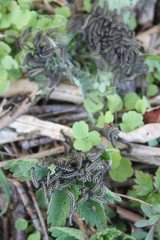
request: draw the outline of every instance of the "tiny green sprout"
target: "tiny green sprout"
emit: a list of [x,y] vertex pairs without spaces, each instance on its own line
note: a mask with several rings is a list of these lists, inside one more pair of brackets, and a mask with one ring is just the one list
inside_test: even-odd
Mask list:
[[113,123],[114,119],[114,117],[112,113],[110,112],[112,111],[106,111],[105,116],[101,111],[100,113],[100,117],[99,115],[98,120],[96,126],[96,127],[103,128],[104,127],[104,123],[109,123],[107,124]]

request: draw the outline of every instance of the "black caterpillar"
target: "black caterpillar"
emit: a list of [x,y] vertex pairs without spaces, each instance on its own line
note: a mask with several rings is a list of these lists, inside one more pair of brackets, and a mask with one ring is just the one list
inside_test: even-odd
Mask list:
[[75,67],[72,64],[69,59],[69,54],[67,53],[63,38],[60,34],[56,32],[56,28],[51,30],[46,33],[42,30],[37,32],[33,40],[33,48],[29,47],[25,42],[26,39],[31,29],[27,28],[22,35],[20,39],[20,46],[26,49],[31,52],[26,55],[22,64],[22,70],[30,80],[36,81],[43,86],[51,88],[56,84],[58,86],[64,76],[67,76],[70,81],[73,82],[72,78],[71,69]]
[[[105,187],[103,183],[103,178],[105,173],[110,170],[110,166],[108,165],[106,161],[102,160],[101,157],[106,150],[95,147],[87,152],[83,152],[75,150],[73,148],[71,139],[62,132],[63,135],[67,143],[71,145],[71,151],[61,156],[40,161],[37,165],[37,167],[44,167],[49,169],[49,167],[52,163],[56,166],[55,173],[51,174],[50,169],[47,175],[42,180],[38,181],[36,175],[35,169],[33,167],[31,173],[31,178],[35,188],[39,188],[40,185],[43,191],[44,197],[50,196],[50,200],[48,208],[50,208],[54,200],[54,194],[56,189],[66,189],[66,193],[70,199],[70,207],[69,222],[72,226],[72,217],[79,204],[81,204],[89,199],[91,199],[99,203],[103,203],[107,202],[102,198],[106,194]],[[114,141],[121,141],[121,138],[118,137],[119,132],[116,127],[112,127],[106,132],[106,136],[114,145]],[[81,196],[75,201],[74,197],[68,188],[70,187],[73,182],[78,185],[81,191]],[[123,141],[129,148],[129,144]]]
[[[103,8],[97,6],[97,2],[96,0],[90,12],[90,13],[84,15],[79,17],[72,17],[73,20],[69,21],[68,28],[69,32],[73,32],[80,35],[82,41],[86,42],[91,49],[93,56],[93,52],[95,56],[101,55],[100,61],[104,62],[104,66],[108,65],[108,69],[110,69],[113,73],[112,82],[118,83],[125,80],[129,80],[133,78],[136,74],[143,73],[147,71],[147,67],[144,63],[145,57],[143,56],[139,56],[139,50],[140,48],[135,38],[135,32],[130,30],[129,26],[123,22],[122,18],[123,12],[123,9],[120,16],[118,15],[116,10],[112,11],[112,12],[107,9],[107,4],[104,4]],[[98,64],[98,69],[101,64]]]

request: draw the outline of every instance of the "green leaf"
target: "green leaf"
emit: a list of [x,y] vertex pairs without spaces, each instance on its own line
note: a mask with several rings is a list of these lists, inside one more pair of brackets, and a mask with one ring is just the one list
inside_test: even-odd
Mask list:
[[155,226],[152,226],[152,227],[146,237],[145,240],[153,240],[153,237]]
[[19,68],[18,69],[14,69],[8,70],[8,73],[9,79],[14,80],[15,80],[21,77],[22,75],[22,74]]
[[36,163],[38,162],[38,159],[21,159],[23,160],[18,160],[8,161],[6,166],[3,168],[8,169],[10,169],[11,172],[14,172],[13,176],[16,177],[21,177],[21,181],[27,181],[31,179],[31,169],[32,167],[36,167]]
[[113,113],[117,112],[121,110],[123,106],[123,102],[121,98],[118,94],[113,94],[115,95],[110,95],[107,99],[108,106],[109,110]]
[[135,109],[135,106],[137,102],[140,98],[135,92],[131,92],[131,93],[126,94],[124,98],[124,104],[127,109],[132,110],[130,109]]
[[123,238],[123,240],[138,240],[133,237],[126,234],[125,235]]
[[158,192],[160,192],[160,169],[159,167],[156,173],[154,185]]
[[89,97],[84,100],[84,105],[86,109],[86,111],[90,113],[94,113],[100,111],[102,108],[103,110],[104,105],[95,93],[91,93],[87,96]]
[[124,182],[130,177],[133,175],[133,168],[130,166],[132,165],[131,162],[132,161],[130,161],[126,158],[122,157],[120,161],[120,164],[116,169],[112,169],[109,173],[111,177],[114,181],[120,182]]
[[152,108],[149,102],[147,97],[144,95],[143,95],[142,99],[145,100],[146,105],[148,109]]
[[156,86],[158,85],[152,84],[148,86],[147,95],[147,96],[151,96],[150,97],[155,95],[159,92],[159,88]]
[[90,12],[91,8],[91,0],[84,0],[83,3],[85,8],[87,12]]
[[89,131],[88,139],[92,144],[92,146],[97,146],[101,141],[101,139],[100,134],[96,131],[91,131],[90,133]]
[[114,117],[112,113],[110,112],[112,111],[107,111],[105,114],[105,120],[104,118],[105,123],[109,123],[108,124],[113,122],[114,121]]
[[4,189],[6,196],[6,205],[4,209],[0,212],[0,217],[7,211],[10,201],[10,189],[7,179],[4,174],[1,168],[0,171],[0,181]]
[[56,165],[52,164],[51,163],[48,167],[48,169],[51,171],[50,175],[51,175],[55,173]]
[[0,59],[6,55],[11,52],[11,49],[9,45],[1,41],[0,42]]
[[28,227],[28,223],[25,219],[21,218],[20,218],[16,221],[15,226],[18,230],[24,231],[22,230],[24,230]]
[[156,72],[155,74],[154,72],[154,76],[159,82],[160,80],[160,72]]
[[101,128],[103,128],[104,127],[105,117],[103,113],[101,111],[100,113],[100,117],[99,115],[98,120],[96,126],[96,127]]
[[153,74],[152,73],[148,73],[150,74],[147,74],[146,81],[149,83],[153,83],[155,79],[154,78]]
[[130,29],[133,30],[135,29],[137,25],[136,18],[135,17],[131,17],[131,15],[130,11],[126,11],[124,15],[123,16],[123,21],[130,26]]
[[78,206],[78,209],[77,209],[80,214],[80,217],[85,219],[85,221],[87,224],[89,221],[92,227],[96,226],[98,229],[103,226],[105,229],[106,225],[106,219],[103,205],[94,201],[90,200],[88,200]]
[[138,230],[140,231],[137,231],[133,233],[132,234],[131,236],[135,238],[137,240],[141,240],[145,239],[145,238],[147,234],[146,232],[142,231]]
[[31,16],[31,12],[29,10],[21,9],[19,5],[14,1],[11,1],[9,5],[8,4],[8,9],[10,13],[9,15],[9,19],[12,24],[16,26],[17,29],[23,29],[23,27],[27,25],[29,23]]
[[145,227],[149,225],[148,220],[141,220],[137,222],[136,221],[135,226],[140,228],[142,227]]
[[1,68],[0,69],[0,94],[1,94],[6,90],[9,85],[9,81],[7,80],[8,76],[7,71],[5,69]]
[[87,124],[83,121],[78,122],[74,123],[73,128],[73,135],[76,139],[81,140],[79,139],[83,139],[87,137],[88,137],[89,132],[88,134],[89,129]]
[[74,198],[76,201],[81,193],[79,186],[76,184],[72,184],[70,187],[70,191],[74,196]]
[[37,190],[35,196],[36,194],[36,199],[40,208],[45,209],[47,209],[47,204],[45,199],[44,196],[42,188],[41,188]]
[[144,196],[152,192],[153,190],[153,182],[151,177],[148,173],[146,174],[141,171],[136,171],[135,173],[136,177],[135,182],[139,185],[134,185],[133,187],[136,191],[139,196]]
[[89,239],[92,240],[99,240],[103,239],[110,240],[114,239],[114,238],[119,236],[123,233],[115,228],[108,228],[94,235]]
[[68,196],[64,190],[55,190],[54,195],[54,200],[52,204],[50,209],[48,210],[48,214],[47,223],[51,223],[51,227],[64,227],[66,222],[66,220],[68,216],[70,208],[70,200]]
[[49,231],[52,232],[52,236],[54,237],[58,237],[55,239],[60,240],[66,240],[66,238],[70,239],[73,240],[71,239],[80,240],[84,240],[84,233],[81,231],[76,229],[65,227],[52,227],[54,228],[50,228]]
[[144,55],[147,59],[148,61],[148,59],[154,61],[160,61],[160,56],[154,55],[144,54],[143,57]]
[[144,99],[139,99],[141,100],[138,100],[135,106],[135,109],[143,115],[145,113],[146,109],[147,108],[146,103]]
[[129,132],[136,129],[136,128],[144,125],[143,120],[143,116],[141,114],[134,111],[130,111],[128,112],[123,114],[122,121],[122,123],[120,125],[121,130],[124,132]]
[[18,2],[21,7],[21,8],[30,9],[30,7],[29,3],[33,2],[31,1],[33,0],[18,0]]
[[113,122],[114,121],[114,117],[112,113],[110,112],[112,111],[106,111],[105,115],[101,112],[100,111],[100,116],[98,117],[98,121],[96,125],[96,127],[103,128],[104,127],[104,123],[108,123],[108,124]]
[[160,221],[160,214],[155,215],[151,216],[149,220],[148,221],[149,225],[151,225],[155,224],[159,219]]
[[110,160],[111,158],[112,162],[111,169],[114,169],[118,167],[120,163],[121,156],[118,149],[113,147],[114,146],[111,146],[105,149],[105,150],[109,156],[109,158],[108,160]]
[[157,204],[152,207],[152,208],[155,214],[156,213],[160,213],[160,204]]
[[66,6],[62,6],[64,7],[56,7],[55,12],[57,14],[62,15],[67,18],[71,15],[70,8]]
[[102,198],[105,199],[107,201],[111,202],[113,205],[115,200],[116,201],[121,202],[122,201],[120,197],[115,193],[111,191],[106,187],[105,186],[106,192],[106,193],[104,197]]
[[92,147],[92,143],[88,140],[75,140],[73,145],[75,149],[80,150],[84,152],[85,152],[89,151]]
[[5,7],[9,4],[10,0],[7,0],[3,1],[5,0],[0,0],[0,5],[4,6]]
[[7,55],[1,60],[1,64],[4,69],[9,70],[13,68],[17,69],[18,68],[18,64],[17,63],[11,56]]
[[154,72],[155,69],[158,69],[156,70],[160,69],[160,65],[159,61],[151,60],[152,59],[147,59],[146,62],[149,67],[149,72]]
[[145,215],[149,218],[153,215],[153,211],[151,207],[147,204],[141,204],[141,208]]
[[160,194],[158,193],[151,193],[147,196],[146,201],[154,205],[160,203]]
[[39,231],[37,231],[33,233],[28,236],[27,240],[40,240],[41,239],[41,235]]

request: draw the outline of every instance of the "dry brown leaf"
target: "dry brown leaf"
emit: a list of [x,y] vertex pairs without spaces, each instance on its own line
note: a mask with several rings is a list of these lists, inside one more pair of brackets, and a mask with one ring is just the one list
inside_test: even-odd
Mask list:
[[50,137],[54,139],[61,140],[63,141],[64,140],[63,136],[60,132],[61,128],[68,136],[72,137],[72,129],[69,127],[59,124],[47,121],[40,120],[37,118],[32,116],[26,115],[22,115],[24,116],[21,116],[9,125],[9,127],[13,128],[17,133],[22,134],[31,134],[36,132],[40,135],[42,136],[46,136]]

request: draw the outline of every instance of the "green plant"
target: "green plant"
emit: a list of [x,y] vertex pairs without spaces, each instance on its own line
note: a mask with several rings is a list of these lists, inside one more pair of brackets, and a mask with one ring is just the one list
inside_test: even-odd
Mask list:
[[[136,171],[135,174],[136,178],[135,179],[136,185],[133,186],[133,190],[129,191],[129,195],[143,200],[151,204],[159,204],[160,198],[160,167],[156,172],[154,179],[147,173],[146,174],[141,171]],[[134,202],[133,204],[135,204]],[[137,206],[137,203],[136,204]]]
[[156,204],[156,205],[152,207],[148,205],[144,204],[141,204],[141,210],[142,210],[144,214],[148,219],[141,220],[137,222],[136,222],[135,226],[140,228],[144,227],[153,226],[151,227],[150,227],[150,231],[148,233],[145,238],[145,240],[151,240],[155,239],[154,237],[154,233],[157,232],[159,238],[160,236],[160,204]]

